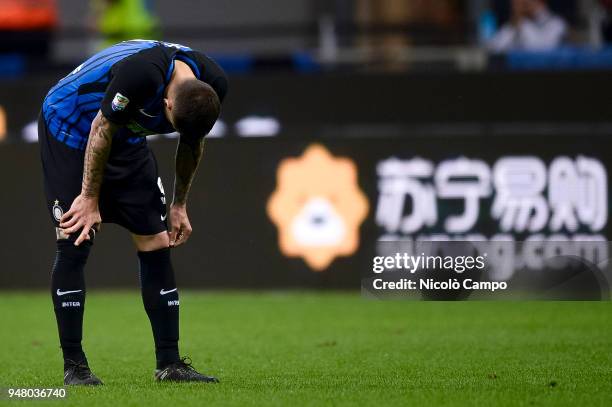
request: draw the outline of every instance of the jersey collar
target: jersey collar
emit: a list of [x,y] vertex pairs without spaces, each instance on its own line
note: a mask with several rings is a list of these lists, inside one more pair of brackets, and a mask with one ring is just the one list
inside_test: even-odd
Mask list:
[[172,60],[166,75],[166,85],[170,80],[175,67],[175,62],[177,59],[187,64],[190,68],[194,74],[197,79],[201,79],[200,76],[200,71],[196,63],[189,57],[185,54],[180,51],[178,51],[174,56]]

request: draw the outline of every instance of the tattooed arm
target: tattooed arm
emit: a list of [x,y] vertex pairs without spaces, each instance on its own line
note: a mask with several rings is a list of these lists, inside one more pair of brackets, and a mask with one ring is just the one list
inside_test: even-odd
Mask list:
[[98,200],[106,163],[109,155],[112,143],[112,138],[118,127],[106,119],[99,111],[92,124],[85,153],[82,186],[81,194],[74,200],[69,211],[63,215],[60,224],[63,233],[69,235],[81,230],[80,236],[74,241],[77,246],[82,242],[89,239],[89,232],[92,227],[98,227],[101,221],[98,205]]
[[187,197],[198,166],[203,153],[204,143],[204,139],[187,142],[182,137],[179,141],[176,153],[175,166],[174,198],[170,210],[170,246],[174,247],[186,242],[192,232],[192,228],[189,221],[186,210]]
[[98,200],[105,167],[110,151],[112,142],[112,138],[118,127],[104,117],[99,111],[92,124],[90,133],[85,153],[82,187],[81,195]]
[[178,144],[175,162],[175,168],[176,174],[175,179],[173,204],[185,205],[190,188],[197,168],[202,157],[204,144],[204,139],[192,143],[188,143],[181,139]]

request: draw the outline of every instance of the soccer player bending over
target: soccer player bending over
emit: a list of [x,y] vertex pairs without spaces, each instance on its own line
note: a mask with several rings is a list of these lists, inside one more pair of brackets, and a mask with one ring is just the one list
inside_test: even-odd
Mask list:
[[[56,228],[57,250],[52,273],[52,295],[64,360],[64,384],[97,385],[102,383],[91,371],[81,345],[85,298],[84,267],[101,222],[118,223],[131,233],[139,258],[142,299],[152,327],[157,365],[155,379],[161,381],[186,381],[217,382],[215,378],[200,374],[179,356],[179,299],[170,256],[170,249],[186,242],[192,231],[186,209],[188,193],[203,151],[203,139],[219,116],[221,103],[227,91],[227,78],[221,68],[207,56],[184,46],[154,41],[133,40],[117,44],[94,55],[55,85],[45,97],[39,122],[39,136],[47,204]],[[147,145],[146,135],[174,132],[180,133],[176,156],[176,170],[173,199],[168,214],[170,229],[166,225],[166,199],[154,156]]]

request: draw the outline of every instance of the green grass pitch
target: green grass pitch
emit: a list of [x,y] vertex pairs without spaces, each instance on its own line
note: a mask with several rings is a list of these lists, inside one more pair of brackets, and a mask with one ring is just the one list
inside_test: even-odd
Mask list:
[[[237,293],[182,291],[181,296],[182,330],[181,353],[192,357],[196,368],[221,378],[218,385],[183,385],[154,383],[152,379],[154,361],[150,329],[137,292],[99,292],[92,290],[87,298],[84,346],[93,369],[106,385],[99,388],[69,388],[67,400],[37,402],[0,400],[2,405],[83,406],[256,406],[389,405],[440,406],[471,405],[494,406],[605,406],[612,406],[612,302],[383,302],[361,299],[357,293],[305,293],[289,292]],[[0,297],[1,322],[0,341],[0,387],[38,387],[61,386],[62,367],[51,301],[46,293],[3,293]]]

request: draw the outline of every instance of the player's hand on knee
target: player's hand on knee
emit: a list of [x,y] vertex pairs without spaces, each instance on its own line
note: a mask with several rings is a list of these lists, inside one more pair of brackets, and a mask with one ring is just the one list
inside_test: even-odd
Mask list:
[[76,247],[84,241],[90,239],[89,233],[92,228],[97,228],[101,221],[101,217],[99,211],[97,199],[80,195],[73,201],[69,211],[64,214],[60,221],[60,227],[63,233],[67,235],[71,235],[81,230],[80,234],[75,242]]
[[192,233],[192,228],[187,213],[185,205],[180,205],[172,204],[170,208],[169,218],[170,222],[169,238],[170,242],[170,247],[176,247],[186,242]]

